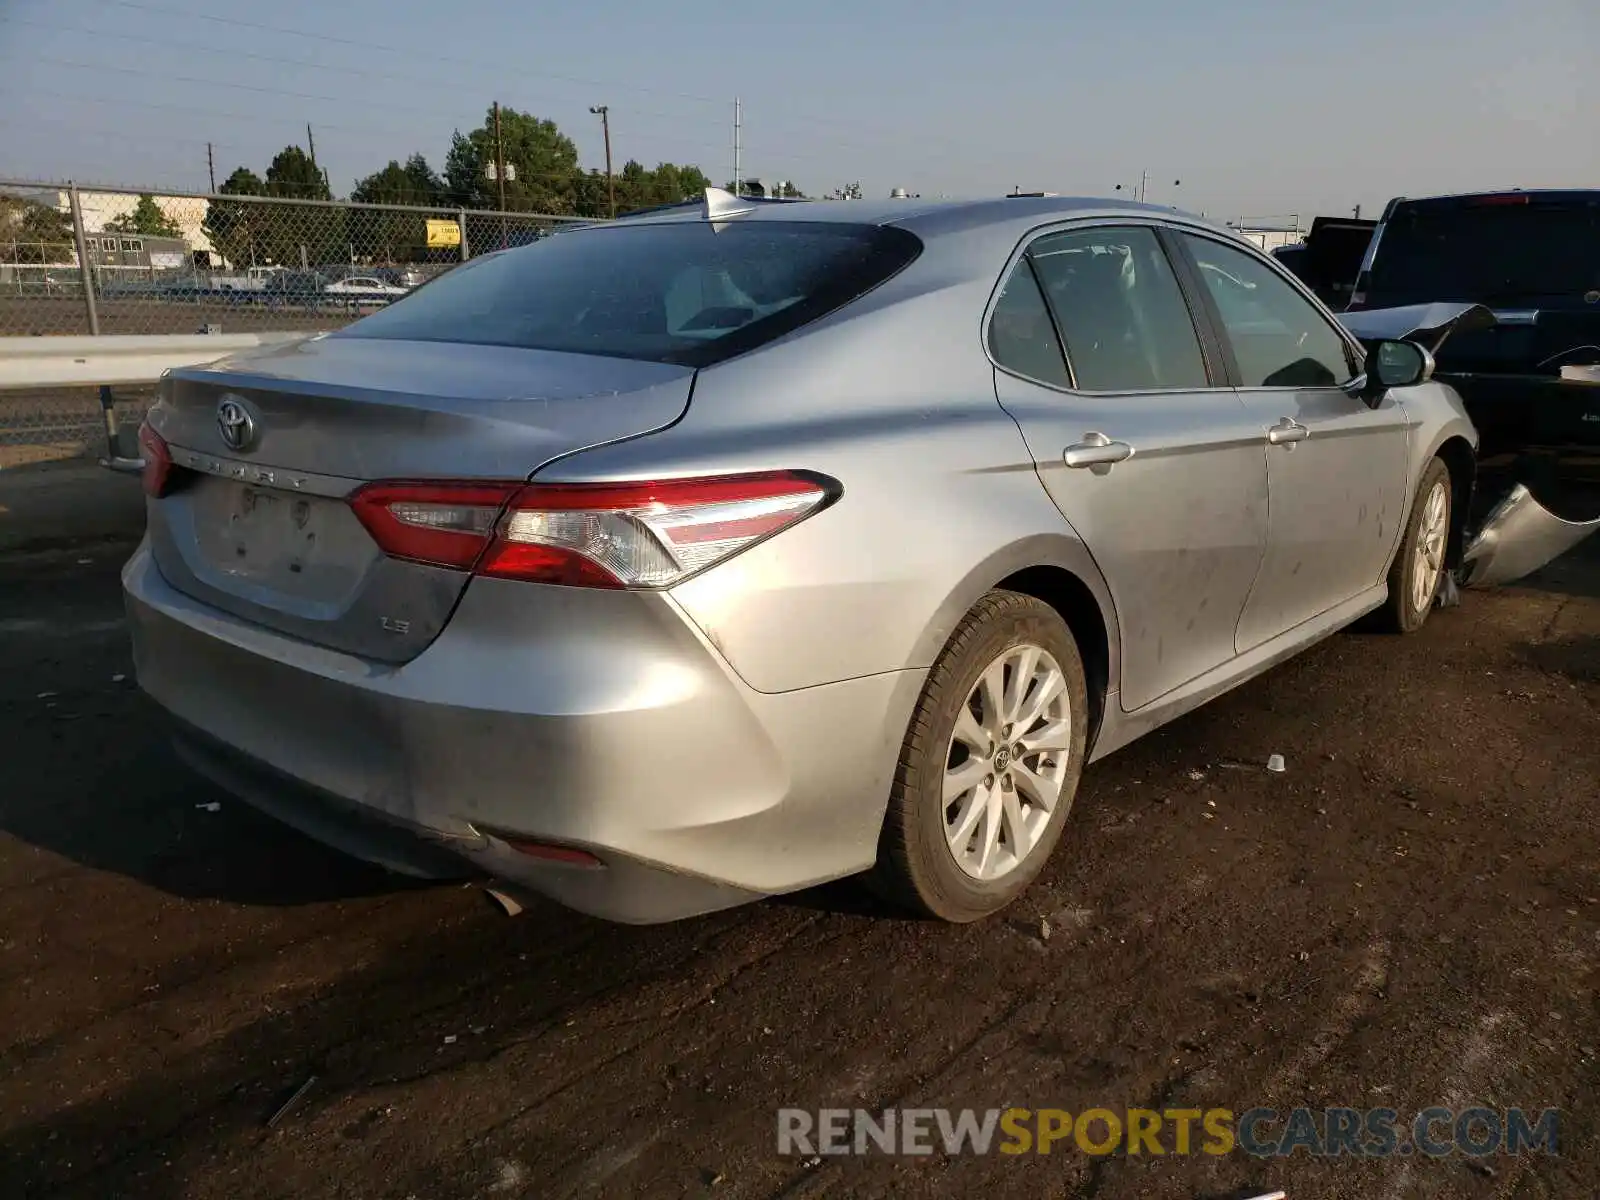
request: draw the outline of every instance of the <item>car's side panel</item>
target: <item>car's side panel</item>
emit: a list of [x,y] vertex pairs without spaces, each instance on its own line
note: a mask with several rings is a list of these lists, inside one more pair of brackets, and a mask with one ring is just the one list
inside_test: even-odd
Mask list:
[[1268,670],[1379,607],[1386,599],[1387,589],[1382,583],[1309,621],[1270,640],[1200,676],[1137,712],[1109,711],[1096,744],[1094,757],[1101,758]]
[[[841,481],[842,499],[821,513],[672,590],[674,597],[750,686],[769,693],[868,674],[930,665],[961,612],[1005,574],[1034,565],[1083,565],[1086,556],[1071,550],[1072,533],[1041,487],[1030,454],[1014,422],[996,403],[990,365],[980,349],[978,321],[993,283],[944,285],[904,283],[898,302],[872,296],[860,312],[700,373],[689,413],[668,432],[562,459],[537,474],[543,479],[599,479],[779,468],[813,469]],[[1044,557],[1034,562],[1006,548],[1036,544]]]
[[[1234,630],[1264,553],[1268,513],[1263,441],[1231,389],[1097,396],[1055,391],[997,371],[998,397],[1025,430],[1044,484],[1105,575],[1121,622],[1120,702],[1128,710],[1143,706],[1234,657]],[[1102,471],[1067,466],[1065,450],[1095,432],[1134,447],[1133,456]]]
[[[1013,374],[1007,359],[1013,337],[1025,348],[1035,344],[1025,312],[1014,308],[1002,322],[1002,306],[1025,300],[1028,288],[1010,273],[991,318],[1009,337],[993,349],[997,398],[1023,429],[1045,486],[1104,572],[1121,619],[1120,703],[1129,710],[1147,704],[1233,657],[1235,626],[1265,551],[1268,514],[1264,438],[1225,378],[1212,331],[1193,302],[1183,300],[1169,250],[1132,222],[1070,222],[1029,243],[1026,249],[1074,363],[1071,388]],[[1147,339],[1155,329],[1173,351],[1149,360],[1140,338],[1124,339],[1115,310],[1120,303]],[[1114,281],[1093,266],[1126,240],[1128,258]],[[1175,340],[1188,332],[1207,379],[1195,379]],[[1091,463],[1082,452],[1097,440],[1122,457]],[[1123,391],[1083,391],[1090,377]],[[1149,390],[1162,378],[1173,382],[1165,390]],[[1023,370],[1049,370],[1043,359]]]
[[1270,508],[1268,551],[1239,625],[1236,645],[1241,654],[1372,587],[1386,575],[1396,531],[1405,525],[1407,438],[1403,411],[1395,398],[1387,395],[1376,410],[1337,388],[1245,390],[1240,394],[1263,432],[1287,420],[1306,428],[1306,440],[1267,447]]

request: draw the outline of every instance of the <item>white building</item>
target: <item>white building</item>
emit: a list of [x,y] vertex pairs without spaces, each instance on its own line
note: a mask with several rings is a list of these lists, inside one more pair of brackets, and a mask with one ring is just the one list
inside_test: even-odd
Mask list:
[[[206,200],[197,197],[152,195],[152,199],[191,250],[208,251],[220,262],[220,258],[202,227],[208,207]],[[140,193],[96,191],[79,188],[85,235],[94,236],[103,232],[108,224],[132,216],[140,198]],[[65,214],[71,213],[70,194],[65,190],[58,190],[41,200]]]
[[1298,244],[1304,240],[1306,232],[1301,226],[1298,217],[1292,217],[1288,222],[1242,220],[1228,223],[1229,227],[1239,236],[1252,243],[1266,253],[1283,246]]

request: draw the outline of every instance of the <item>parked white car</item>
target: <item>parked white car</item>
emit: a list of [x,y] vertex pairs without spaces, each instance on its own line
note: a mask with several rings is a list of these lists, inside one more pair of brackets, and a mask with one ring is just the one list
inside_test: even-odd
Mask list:
[[350,276],[327,285],[324,289],[324,294],[332,298],[344,299],[354,304],[386,304],[407,294],[410,289],[387,282],[372,276]]

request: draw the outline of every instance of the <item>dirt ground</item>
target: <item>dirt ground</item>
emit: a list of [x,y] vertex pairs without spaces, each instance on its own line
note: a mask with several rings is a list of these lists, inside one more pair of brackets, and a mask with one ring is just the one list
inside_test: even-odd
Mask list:
[[[127,541],[0,556],[0,1195],[140,1198],[702,1196],[1237,1198],[1282,1187],[1290,1200],[1595,1196],[1600,1190],[1600,825],[1600,546],[1551,569],[1536,585],[1467,596],[1410,640],[1347,632],[1091,769],[1052,867],[1009,916],[966,928],[941,927],[876,912],[847,884],[668,927],[623,929],[543,906],[507,919],[475,888],[405,886],[279,828],[184,772],[164,744],[158,713],[135,692],[116,583]],[[1561,1109],[1561,1156],[1371,1160],[1208,1156],[829,1158],[815,1165],[775,1153],[778,1107],[1173,1107],[1466,1107]],[[313,1075],[299,1103],[272,1129],[267,1119]],[[1257,768],[1273,752],[1288,760],[1281,776]]]

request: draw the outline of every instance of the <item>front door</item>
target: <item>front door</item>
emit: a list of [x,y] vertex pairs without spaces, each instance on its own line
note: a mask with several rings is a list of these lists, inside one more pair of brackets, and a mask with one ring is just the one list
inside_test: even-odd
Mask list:
[[1128,712],[1142,707],[1234,657],[1234,631],[1264,553],[1267,525],[1265,442],[1237,395],[1211,369],[1172,268],[1152,226],[1077,226],[1037,237],[1014,267],[995,305],[988,334],[999,401],[1020,424],[1046,489],[1100,566],[1116,604],[1121,636],[1120,706]]
[[1236,647],[1242,653],[1377,586],[1385,576],[1407,514],[1408,434],[1403,406],[1389,395],[1374,409],[1346,389],[1360,369],[1354,348],[1328,317],[1261,257],[1208,236],[1180,234],[1214,309],[1240,382],[1239,394],[1266,446],[1270,510],[1267,550],[1260,575],[1241,616]]

